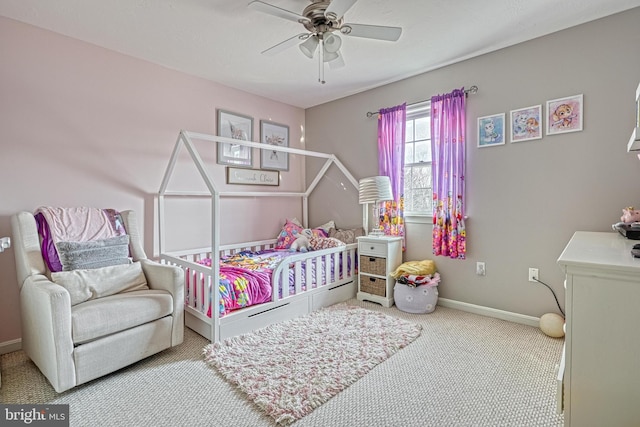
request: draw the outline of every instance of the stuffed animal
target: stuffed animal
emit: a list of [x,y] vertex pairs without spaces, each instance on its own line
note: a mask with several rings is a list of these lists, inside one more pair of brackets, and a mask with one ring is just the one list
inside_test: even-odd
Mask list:
[[309,229],[305,229],[298,233],[296,240],[291,244],[290,249],[293,251],[306,252],[311,249],[310,240],[313,236],[313,232]]
[[635,210],[634,207],[628,207],[623,209],[623,214],[621,218],[621,222],[627,223],[640,222],[640,210]]

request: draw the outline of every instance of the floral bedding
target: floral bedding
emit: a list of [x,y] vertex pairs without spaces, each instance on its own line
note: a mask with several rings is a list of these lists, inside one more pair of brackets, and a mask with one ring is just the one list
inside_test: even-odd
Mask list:
[[[272,296],[271,273],[283,259],[297,253],[280,249],[255,252],[246,251],[221,258],[219,272],[219,284],[220,300],[218,309],[220,318],[234,310],[270,301]],[[294,271],[289,269],[289,294],[295,294]],[[203,265],[211,266],[211,259],[206,258],[198,262]],[[315,263],[312,263],[312,276],[315,280]],[[323,281],[326,270],[322,264],[321,271]],[[304,279],[305,264],[303,262],[302,266]],[[211,307],[206,315],[211,317]],[[306,288],[304,281],[301,287]],[[331,274],[333,274],[333,266],[331,266]]]

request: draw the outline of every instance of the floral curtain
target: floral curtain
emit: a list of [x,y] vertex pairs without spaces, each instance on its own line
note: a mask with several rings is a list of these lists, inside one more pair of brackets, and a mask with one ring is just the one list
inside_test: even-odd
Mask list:
[[379,175],[389,176],[394,197],[394,201],[385,201],[379,215],[380,222],[385,235],[404,236],[404,202],[403,198],[404,180],[404,160],[406,113],[406,103],[397,106],[380,110],[378,118],[378,141]]
[[431,97],[431,133],[432,167],[433,211],[433,253],[438,256],[446,256],[456,259],[465,259],[466,253],[466,235],[464,219],[465,201],[465,133],[466,128],[465,99],[464,87],[447,94]]

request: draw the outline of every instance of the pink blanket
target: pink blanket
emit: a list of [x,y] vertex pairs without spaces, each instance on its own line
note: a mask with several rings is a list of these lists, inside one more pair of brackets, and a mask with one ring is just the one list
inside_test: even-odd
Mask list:
[[56,243],[63,241],[82,242],[92,241],[111,238],[125,234],[124,228],[121,224],[117,224],[115,218],[117,212],[112,210],[83,207],[62,208],[60,207],[41,207],[36,210],[36,213],[42,213],[48,224],[53,242]]
[[58,255],[56,244],[60,242],[84,242],[100,240],[127,235],[119,212],[113,209],[101,209],[82,207],[69,208],[51,207],[39,207],[34,214],[41,238],[41,249],[43,257],[50,271],[55,272],[62,271],[63,267]]

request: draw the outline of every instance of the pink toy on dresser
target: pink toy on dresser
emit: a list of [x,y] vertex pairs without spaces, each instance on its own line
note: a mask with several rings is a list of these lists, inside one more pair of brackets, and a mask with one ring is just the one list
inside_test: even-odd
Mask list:
[[623,208],[623,214],[621,218],[621,222],[627,223],[640,222],[640,210],[635,210],[635,208],[631,206],[632,207]]

